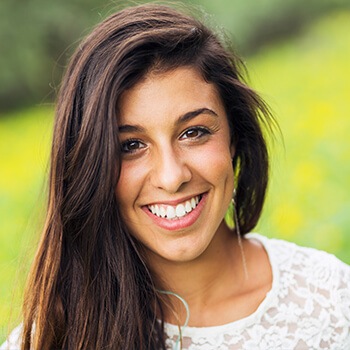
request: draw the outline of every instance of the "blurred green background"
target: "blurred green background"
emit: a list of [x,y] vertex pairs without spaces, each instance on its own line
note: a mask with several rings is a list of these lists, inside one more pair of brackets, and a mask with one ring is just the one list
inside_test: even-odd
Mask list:
[[[233,41],[237,50],[244,58],[250,74],[249,83],[259,91],[271,107],[281,127],[283,138],[278,135],[270,147],[272,154],[272,171],[270,188],[262,220],[256,230],[268,236],[282,238],[330,252],[350,264],[350,139],[350,7],[345,0],[324,1],[320,0],[268,0],[260,1],[246,0],[188,1],[210,13],[207,21],[219,29],[224,28]],[[55,95],[67,60],[82,37],[88,33],[94,24],[124,5],[126,1],[76,0],[47,1],[41,0],[26,1],[3,0],[0,5],[0,224],[0,343],[4,340],[6,332],[20,321],[20,302],[24,283],[37,243],[45,212],[46,181]]]

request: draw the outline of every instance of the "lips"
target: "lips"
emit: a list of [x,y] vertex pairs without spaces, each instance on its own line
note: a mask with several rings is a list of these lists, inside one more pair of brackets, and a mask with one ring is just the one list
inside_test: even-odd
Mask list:
[[169,203],[154,203],[143,207],[144,212],[152,219],[153,223],[159,227],[168,231],[182,231],[192,226],[198,219],[200,217],[207,200],[208,194],[207,192],[199,195],[188,198],[182,202],[177,202],[172,205]]
[[160,218],[164,218],[168,220],[172,220],[176,219],[181,218],[187,215],[195,209],[200,201],[202,196],[195,196],[187,200],[174,206],[160,203],[158,204],[154,204],[147,206],[150,212],[154,215]]

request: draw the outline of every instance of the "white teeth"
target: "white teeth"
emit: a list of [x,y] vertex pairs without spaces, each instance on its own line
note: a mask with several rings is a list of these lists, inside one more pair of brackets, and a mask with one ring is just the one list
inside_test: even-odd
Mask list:
[[192,207],[190,201],[186,201],[185,205],[185,209],[187,213],[191,212],[192,211]]
[[196,206],[196,202],[194,198],[191,198],[191,206],[193,210]]
[[188,200],[184,203],[178,204],[176,207],[168,205],[163,204],[159,204],[153,205],[148,206],[149,210],[155,215],[159,217],[166,218],[170,220],[176,218],[180,218],[191,212],[198,205],[200,198],[199,196],[195,196]]
[[162,205],[160,208],[160,217],[165,218],[166,214],[166,210],[165,209]]
[[174,207],[170,206],[168,206],[167,209],[167,218],[170,219],[174,218],[176,215],[176,213]]
[[186,213],[186,212],[185,208],[183,204],[180,204],[176,206],[176,210],[175,210],[177,218],[178,217],[183,217]]

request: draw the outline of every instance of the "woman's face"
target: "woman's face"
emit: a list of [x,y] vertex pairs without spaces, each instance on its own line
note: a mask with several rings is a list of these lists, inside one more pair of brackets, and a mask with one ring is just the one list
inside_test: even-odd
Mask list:
[[155,257],[175,262],[191,261],[200,256],[226,228],[223,219],[231,199],[234,183],[232,160],[234,150],[231,144],[229,128],[225,110],[215,86],[204,81],[194,68],[184,67],[160,74],[151,73],[142,81],[122,95],[119,107],[119,127],[123,158],[120,177],[116,190],[116,195],[120,205],[121,214],[133,236],[144,245],[150,258]]

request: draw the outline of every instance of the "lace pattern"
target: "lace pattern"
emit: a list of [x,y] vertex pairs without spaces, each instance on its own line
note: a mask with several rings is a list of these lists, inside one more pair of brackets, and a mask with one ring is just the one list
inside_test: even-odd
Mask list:
[[[309,248],[303,248],[291,243],[274,239],[268,239],[257,234],[250,234],[246,237],[257,239],[264,245],[269,257],[273,273],[273,281],[272,288],[257,310],[251,315],[243,319],[225,325],[212,327],[188,327],[183,330],[183,350],[215,350],[306,350],[312,349],[343,350],[350,350],[350,267],[340,261],[332,255]],[[168,336],[167,345],[169,349],[173,349],[175,342],[178,337],[178,326],[166,324],[166,332]]]
[[[250,234],[246,237],[257,239],[264,245],[269,257],[273,273],[273,280],[272,287],[256,311],[251,315],[243,319],[221,326],[196,328],[188,327],[183,330],[183,343],[182,350],[307,350],[350,350],[350,267],[341,262],[332,255],[309,248],[302,248],[288,242],[266,238],[256,234]],[[2,345],[0,349],[19,349],[21,329],[21,324],[11,334],[7,342]],[[178,327],[170,324],[165,324],[166,332],[168,336],[167,345],[169,349],[174,349],[179,332]]]

